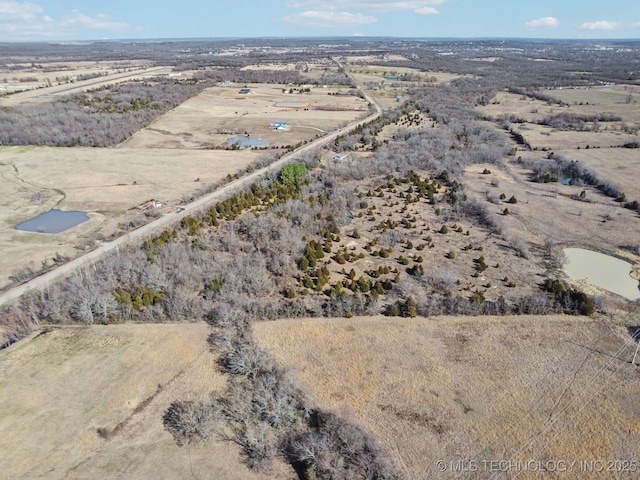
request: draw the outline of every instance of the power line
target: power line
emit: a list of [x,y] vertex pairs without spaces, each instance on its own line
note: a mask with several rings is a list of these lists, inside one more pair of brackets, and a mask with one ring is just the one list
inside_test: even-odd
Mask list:
[[[615,361],[619,360],[620,355],[625,351],[628,346],[626,341],[618,350],[614,356],[594,374],[581,391],[576,394],[562,409],[545,422],[545,426],[539,431],[530,437],[528,441],[516,452],[508,459],[508,463],[513,462],[517,457],[521,455],[554,426],[559,420],[562,415],[577,402],[580,398],[597,380]],[[548,441],[544,448],[555,438],[559,435],[562,430],[569,422],[565,422],[560,428],[557,434]],[[498,478],[502,475],[506,475],[507,471],[501,471],[493,474],[490,479]],[[570,420],[583,410],[588,402],[586,400]],[[624,364],[623,362],[610,377],[611,378],[616,374]],[[608,384],[610,380],[598,390],[599,391]]]

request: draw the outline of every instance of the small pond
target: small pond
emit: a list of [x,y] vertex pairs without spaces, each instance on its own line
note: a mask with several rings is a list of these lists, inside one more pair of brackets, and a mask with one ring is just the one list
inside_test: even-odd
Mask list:
[[639,282],[630,276],[632,265],[625,261],[600,253],[578,248],[568,248],[563,250],[566,257],[564,268],[569,277],[575,280],[586,280],[591,284],[622,296],[630,300],[635,300],[640,298]]
[[89,220],[87,213],[80,211],[63,211],[56,209],[52,209],[31,219],[16,225],[15,229],[19,230],[39,233],[54,234],[60,233]]
[[244,147],[264,146],[269,144],[269,142],[265,140],[258,139],[252,138],[246,135],[237,135],[226,140],[226,142],[232,145],[236,145]]

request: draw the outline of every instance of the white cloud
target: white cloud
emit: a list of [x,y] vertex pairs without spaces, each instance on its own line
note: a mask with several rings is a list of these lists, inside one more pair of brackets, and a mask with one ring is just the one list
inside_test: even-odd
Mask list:
[[432,7],[422,7],[415,10],[415,13],[423,15],[428,15],[439,14],[438,10]]
[[378,0],[291,0],[288,5],[289,7],[303,9],[309,9],[319,11],[352,11],[356,10],[361,11],[376,12],[403,11],[412,10],[417,13],[428,14],[438,13],[433,7],[444,3],[448,0],[416,0],[400,1]]
[[42,8],[37,5],[29,3],[20,3],[13,1],[0,1],[0,14],[4,20],[11,19],[32,18],[36,14],[42,12]]
[[581,24],[579,28],[585,30],[612,30],[617,28],[620,26],[617,22],[613,22],[602,20],[601,21],[589,22]]
[[301,27],[318,28],[330,28],[371,24],[377,22],[376,18],[372,16],[368,16],[358,13],[322,11],[312,10],[290,15],[283,18],[285,22]]
[[60,19],[56,19],[44,13],[44,9],[37,4],[7,0],[0,0],[0,40],[37,40],[45,38],[58,39],[75,38],[83,31],[113,31],[122,32],[134,30],[128,23],[118,21],[107,15],[101,14],[90,16],[76,10],[71,11],[69,15]]
[[559,26],[559,22],[557,18],[553,17],[544,17],[538,19],[532,20],[525,23],[525,26],[529,29],[551,28],[555,28]]
[[98,14],[94,17],[91,17],[82,13],[77,10],[73,10],[71,15],[62,20],[59,24],[63,28],[71,30],[77,28],[93,30],[101,30],[124,31],[131,30],[131,27],[126,23],[113,20],[110,16],[102,14]]

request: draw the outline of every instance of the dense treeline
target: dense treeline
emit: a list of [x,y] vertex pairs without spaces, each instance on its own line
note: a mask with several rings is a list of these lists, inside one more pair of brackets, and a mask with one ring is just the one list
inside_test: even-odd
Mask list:
[[196,402],[175,401],[166,412],[163,421],[166,429],[172,434],[179,445],[206,442],[214,437],[226,439],[240,446],[249,467],[257,471],[267,471],[276,456],[285,457],[302,479],[373,478],[381,480],[401,478],[393,470],[384,452],[373,438],[358,427],[331,413],[314,408],[296,386],[292,384],[285,371],[275,366],[268,353],[257,346],[251,337],[250,327],[255,318],[227,304],[219,304],[207,317],[214,330],[209,340],[214,350],[219,353],[219,365],[232,379],[224,395],[217,398],[206,398]]
[[197,94],[210,84],[205,81],[180,81],[166,79],[150,82],[131,82],[118,84],[81,94],[71,95],[57,101],[0,110],[0,145],[41,145],[67,147],[73,146],[106,147],[117,145],[159,116]]

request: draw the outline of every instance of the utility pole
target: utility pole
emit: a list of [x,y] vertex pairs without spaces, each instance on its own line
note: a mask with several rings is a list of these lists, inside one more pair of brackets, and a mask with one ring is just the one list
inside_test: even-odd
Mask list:
[[630,364],[635,365],[635,361],[638,354],[638,352],[640,348],[640,326],[636,331],[633,337],[637,342],[637,346],[632,360]]

